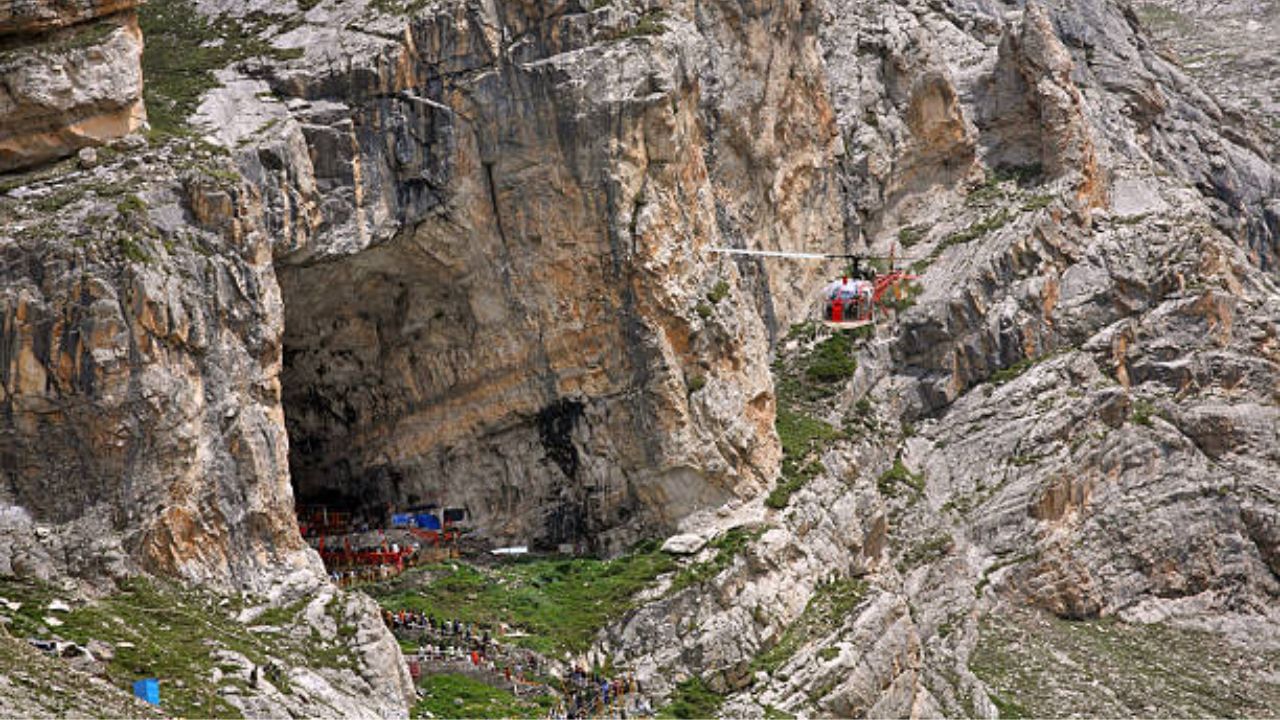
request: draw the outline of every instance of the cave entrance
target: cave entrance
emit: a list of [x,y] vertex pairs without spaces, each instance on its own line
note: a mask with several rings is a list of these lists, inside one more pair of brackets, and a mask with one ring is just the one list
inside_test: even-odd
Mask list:
[[411,548],[438,548],[447,555],[461,529],[469,523],[468,499],[447,484],[439,461],[449,446],[447,397],[458,374],[448,354],[466,346],[475,324],[463,285],[436,263],[394,241],[349,256],[303,263],[281,262],[276,269],[285,312],[281,393],[289,444],[290,475],[300,529],[331,570],[344,580],[393,571],[411,560],[404,553]]

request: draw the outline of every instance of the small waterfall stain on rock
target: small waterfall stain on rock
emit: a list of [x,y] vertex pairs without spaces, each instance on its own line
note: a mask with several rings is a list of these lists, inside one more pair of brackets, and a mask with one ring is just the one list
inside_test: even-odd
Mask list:
[[577,421],[583,416],[584,406],[582,402],[570,399],[561,399],[539,411],[537,418],[540,439],[547,457],[556,463],[568,479],[576,478],[579,465],[579,456],[577,448],[573,444],[571,435]]

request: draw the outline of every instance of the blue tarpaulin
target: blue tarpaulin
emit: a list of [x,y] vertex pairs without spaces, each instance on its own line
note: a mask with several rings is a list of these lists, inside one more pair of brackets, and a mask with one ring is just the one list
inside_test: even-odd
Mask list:
[[153,705],[160,705],[160,699],[158,680],[154,678],[149,678],[136,681],[133,684],[133,692],[135,696]]
[[416,523],[418,528],[430,530],[438,530],[442,527],[439,520],[434,514],[426,513],[421,513],[416,516]]
[[403,514],[393,514],[391,520],[392,527],[401,528],[413,527],[415,523],[414,515],[405,513]]

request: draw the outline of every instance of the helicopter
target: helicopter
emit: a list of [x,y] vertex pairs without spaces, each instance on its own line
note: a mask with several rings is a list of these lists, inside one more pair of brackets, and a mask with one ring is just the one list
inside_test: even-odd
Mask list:
[[[708,250],[717,254],[805,260],[845,260],[849,262],[846,273],[823,288],[820,305],[821,322],[830,329],[851,330],[872,325],[876,322],[877,308],[882,308],[886,293],[892,292],[896,300],[902,298],[903,284],[918,279],[918,275],[911,274],[896,267],[895,247],[887,257],[846,253],[809,253],[713,247]],[[863,261],[887,260],[890,268],[885,273],[862,266]]]

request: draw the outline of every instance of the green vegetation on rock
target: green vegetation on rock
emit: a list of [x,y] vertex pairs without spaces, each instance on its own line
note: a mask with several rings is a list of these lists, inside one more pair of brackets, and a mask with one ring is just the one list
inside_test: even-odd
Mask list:
[[195,110],[202,95],[219,84],[212,72],[238,61],[257,55],[283,60],[301,56],[302,51],[276,49],[258,35],[269,22],[251,15],[243,19],[222,18],[210,19],[195,9],[189,0],[151,0],[138,8],[139,22],[146,40],[143,56],[144,97],[153,134],[160,137],[189,134],[187,119]]
[[736,557],[742,553],[749,544],[759,538],[764,532],[764,528],[750,529],[736,526],[709,542],[709,547],[716,549],[716,555],[709,561],[693,565],[680,571],[673,580],[670,592],[676,592],[687,587],[707,581],[715,577],[728,567]]
[[827,423],[784,406],[780,404],[776,417],[776,426],[783,453],[780,481],[766,499],[766,505],[774,509],[782,509],[788,504],[790,496],[818,475],[822,468],[818,461],[810,459],[812,454],[821,448],[821,444],[835,439],[840,436],[839,431]]
[[[128,692],[134,681],[146,676],[160,679],[163,710],[178,717],[223,717],[240,715],[217,690],[222,687],[248,688],[247,673],[228,657],[218,658],[219,650],[240,654],[256,665],[266,666],[274,659],[313,668],[350,668],[353,663],[345,647],[282,633],[254,633],[233,617],[239,609],[239,597],[232,602],[207,592],[144,579],[127,580],[118,591],[98,601],[63,612],[47,611],[50,602],[59,596],[55,589],[35,582],[0,580],[0,596],[22,605],[17,611],[6,611],[9,632],[16,637],[48,638],[56,635],[84,646],[92,639],[113,645],[114,657],[105,663],[106,679]],[[288,611],[274,613],[270,619],[280,624],[292,618]],[[55,628],[43,620],[51,616],[63,623]],[[211,677],[217,668],[223,677],[216,685]],[[288,693],[287,681],[282,678],[277,687]],[[297,604],[290,609],[295,614],[303,607]]]
[[1006,225],[1012,217],[1011,213],[1006,209],[1000,209],[965,229],[952,234],[937,245],[930,256],[937,258],[943,251],[953,245],[968,243],[999,229]]
[[664,22],[667,18],[667,11],[656,9],[641,15],[635,25],[619,33],[616,39],[625,39],[662,34],[666,32],[666,28]]
[[677,684],[676,688],[668,704],[659,710],[658,718],[676,718],[692,720],[717,717],[725,698],[711,691],[700,678],[694,677]]
[[857,369],[857,362],[853,355],[853,339],[842,333],[838,333],[817,344],[807,359],[804,371],[805,377],[812,381],[826,384],[842,382],[852,377]]
[[854,579],[842,579],[818,586],[800,617],[787,628],[775,645],[755,658],[751,664],[751,670],[772,673],[789,661],[801,647],[836,630],[864,599],[869,588],[865,581]]
[[899,456],[890,468],[881,474],[877,481],[877,487],[882,494],[888,497],[896,497],[901,494],[904,487],[909,488],[916,496],[924,492],[925,480],[923,473],[913,473],[905,465]]
[[[783,455],[780,480],[765,501],[768,508],[779,509],[786,507],[792,494],[804,486],[822,471],[822,466],[813,456],[823,445],[840,437],[842,432],[808,413],[815,403],[835,394],[856,371],[857,363],[853,355],[854,337],[845,333],[838,333],[820,342],[793,358],[779,358],[773,367],[778,404],[775,425],[782,447]],[[791,327],[788,339],[811,342],[817,335],[817,326],[811,322]]]
[[900,229],[897,236],[899,243],[905,248],[910,248],[922,240],[926,234],[926,230],[918,226],[907,226]]
[[455,674],[428,675],[422,682],[422,696],[412,711],[411,717],[418,718],[428,717],[469,719],[474,718],[536,718],[545,717],[555,701],[551,695],[540,695],[531,700],[522,700],[506,690],[497,688],[466,676]]
[[905,572],[924,565],[932,563],[946,556],[954,548],[954,540],[950,534],[942,532],[911,546],[904,554],[897,565],[899,572]]
[[1152,416],[1158,416],[1160,413],[1152,402],[1142,399],[1137,399],[1132,404],[1131,420],[1135,424],[1150,428],[1153,425],[1152,420]]
[[1000,369],[991,374],[989,380],[994,385],[1002,385],[1007,383],[1020,376],[1035,364],[1036,360],[1032,358],[1024,358],[1005,368]]
[[1129,624],[1111,620],[1069,621],[1044,613],[1013,611],[987,617],[979,627],[979,639],[969,658],[970,670],[989,687],[989,695],[1004,717],[1229,717],[1270,716],[1280,704],[1280,684],[1269,677],[1280,658],[1280,650],[1241,646],[1220,635],[1162,624]]
[[717,282],[713,288],[706,295],[707,299],[714,304],[717,304],[728,296],[730,289],[729,285],[726,281],[722,280]]

